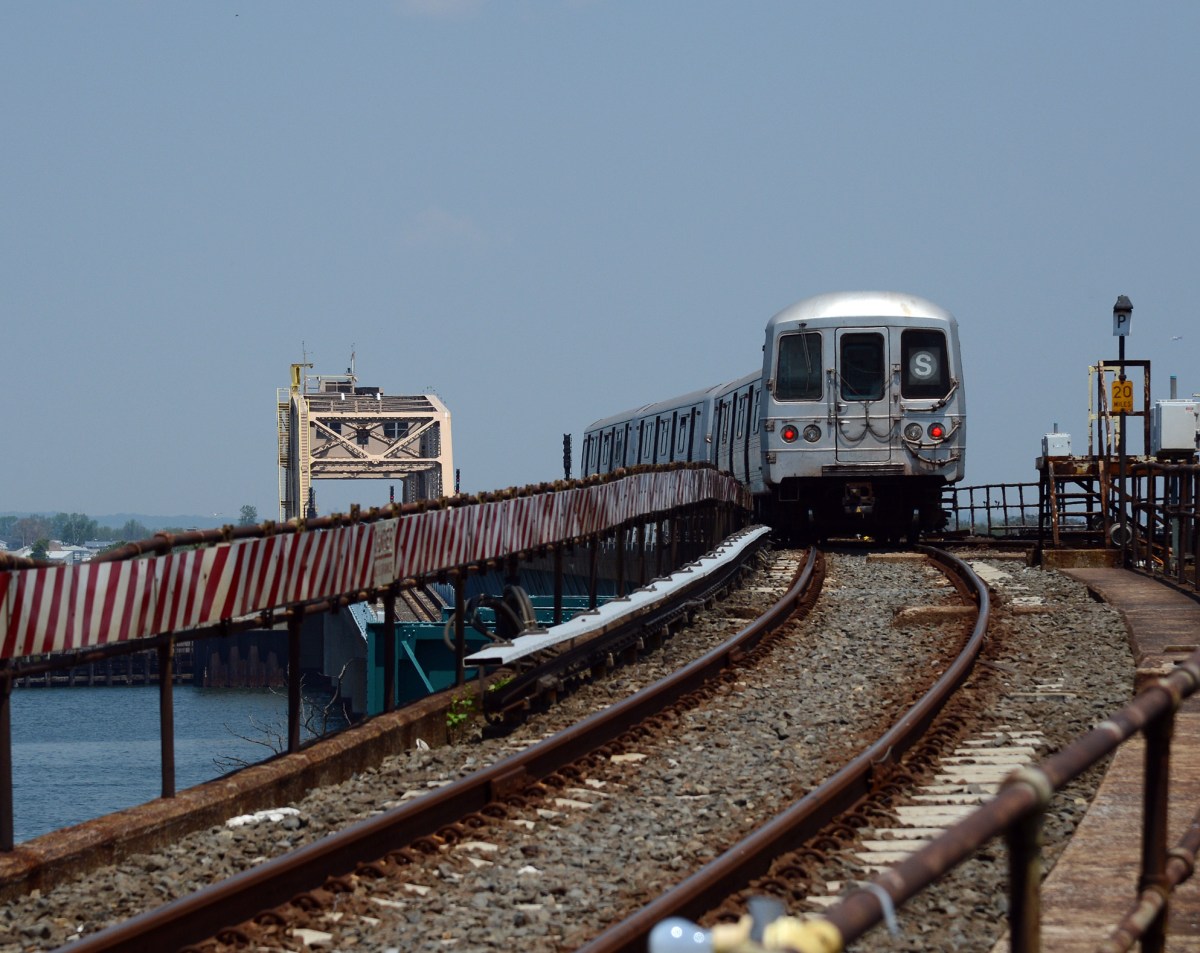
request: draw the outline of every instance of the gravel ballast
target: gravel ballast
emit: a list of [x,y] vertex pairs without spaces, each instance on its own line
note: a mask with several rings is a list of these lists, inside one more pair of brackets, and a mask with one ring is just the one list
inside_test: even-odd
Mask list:
[[[371,917],[350,913],[323,922],[307,939],[328,949],[388,950],[572,949],[622,911],[625,899],[650,883],[665,885],[682,877],[840,766],[865,734],[881,726],[892,705],[935,674],[947,651],[945,634],[932,625],[895,626],[897,609],[954,596],[937,572],[922,564],[871,564],[861,554],[832,554],[824,594],[813,614],[760,669],[733,682],[715,704],[687,713],[665,744],[649,745],[564,797],[579,804],[547,809],[532,832],[505,828],[481,832],[476,846],[452,849],[391,898],[376,897]],[[780,592],[787,580],[764,570],[648,658],[574,694],[506,739],[469,738],[446,748],[405,752],[343,784],[314,791],[285,814],[192,834],[168,850],[138,857],[9,905],[0,918],[0,952],[48,949],[219,880],[481,767],[560,729],[653,681],[733,634]],[[1064,576],[1007,562],[995,564],[1009,579],[996,587],[1001,613],[976,677],[967,688],[994,725],[1038,724],[1052,747],[1060,747],[1121,706],[1128,696],[1133,670],[1119,619]],[[899,937],[876,930],[860,949],[987,950],[1003,928],[1005,867],[997,849],[902,911]],[[1056,797],[1046,834],[1051,858],[1078,821],[1100,775],[1097,770]],[[852,851],[825,872],[830,880],[856,880]],[[1044,599],[1052,611],[1011,611],[1015,600]],[[1037,690],[1050,678],[1067,687],[1052,695]]]

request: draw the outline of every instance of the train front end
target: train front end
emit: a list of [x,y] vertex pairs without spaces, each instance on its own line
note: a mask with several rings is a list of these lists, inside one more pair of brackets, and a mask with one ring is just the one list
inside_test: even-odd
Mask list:
[[942,489],[965,475],[965,398],[956,318],[939,306],[915,296],[893,293],[849,293],[817,296],[798,303],[776,314],[767,325],[763,377],[767,384],[761,410],[764,492],[761,501],[765,520],[798,536],[865,535],[892,541],[943,528]]

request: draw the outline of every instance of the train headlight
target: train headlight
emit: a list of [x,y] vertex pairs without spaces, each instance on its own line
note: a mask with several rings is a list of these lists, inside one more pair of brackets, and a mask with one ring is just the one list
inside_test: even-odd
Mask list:
[[821,435],[821,430],[816,424],[810,424],[803,429],[803,436],[806,441],[810,443],[814,443],[820,439]]
[[942,441],[947,435],[946,426],[940,422],[934,422],[929,425],[928,430],[928,434],[931,440],[938,442]]
[[788,424],[781,429],[781,436],[784,442],[791,443],[795,441],[799,435],[799,431],[794,425]]
[[914,443],[919,442],[922,437],[922,428],[920,424],[914,422],[907,425],[904,429],[904,435],[907,440]]

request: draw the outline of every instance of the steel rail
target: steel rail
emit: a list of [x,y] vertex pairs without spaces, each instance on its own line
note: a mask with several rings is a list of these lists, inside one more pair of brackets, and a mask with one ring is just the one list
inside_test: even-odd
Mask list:
[[965,562],[944,551],[920,545],[918,549],[948,569],[968,586],[978,605],[977,620],[959,655],[929,690],[880,738],[823,783],[768,823],[628,918],[613,926],[580,948],[579,953],[612,953],[645,949],[651,929],[663,920],[675,916],[696,920],[757,877],[766,873],[774,857],[800,846],[835,817],[847,811],[869,794],[872,775],[882,765],[893,763],[922,736],[944,704],[967,677],[983,645],[989,620],[990,602],[987,587]]
[[403,848],[508,795],[516,793],[621,736],[625,731],[718,676],[790,616],[810,588],[817,560],[817,550],[811,550],[788,591],[770,610],[720,645],[672,675],[509,758],[412,801],[207,888],[59,948],[74,953],[109,951],[159,953],[204,941],[220,931],[284,903],[300,893],[318,888],[330,878],[352,873],[358,865]]
[[[1195,652],[1169,674],[1143,690],[1132,702],[1060,751],[1033,765],[1015,772],[994,798],[874,880],[897,907],[946,873],[994,837],[1007,832],[1022,821],[1035,817],[1048,803],[1052,794],[1115,751],[1121,744],[1167,717],[1200,687],[1200,651]],[[825,918],[837,931],[844,947],[882,921],[884,915],[877,892],[864,890],[852,893],[825,913]],[[1014,943],[1014,949],[1035,948]]]

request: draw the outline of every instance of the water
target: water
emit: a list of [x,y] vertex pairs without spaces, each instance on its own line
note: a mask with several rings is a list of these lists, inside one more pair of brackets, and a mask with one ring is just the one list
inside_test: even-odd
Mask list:
[[[15,689],[12,696],[14,835],[17,842],[157,798],[161,792],[161,756],[157,686],[92,687]],[[262,689],[201,688],[181,685],[174,688],[176,789],[180,790],[222,775],[243,763],[253,763],[272,756],[287,739],[287,696]],[[323,705],[329,696],[312,695],[305,703]]]

